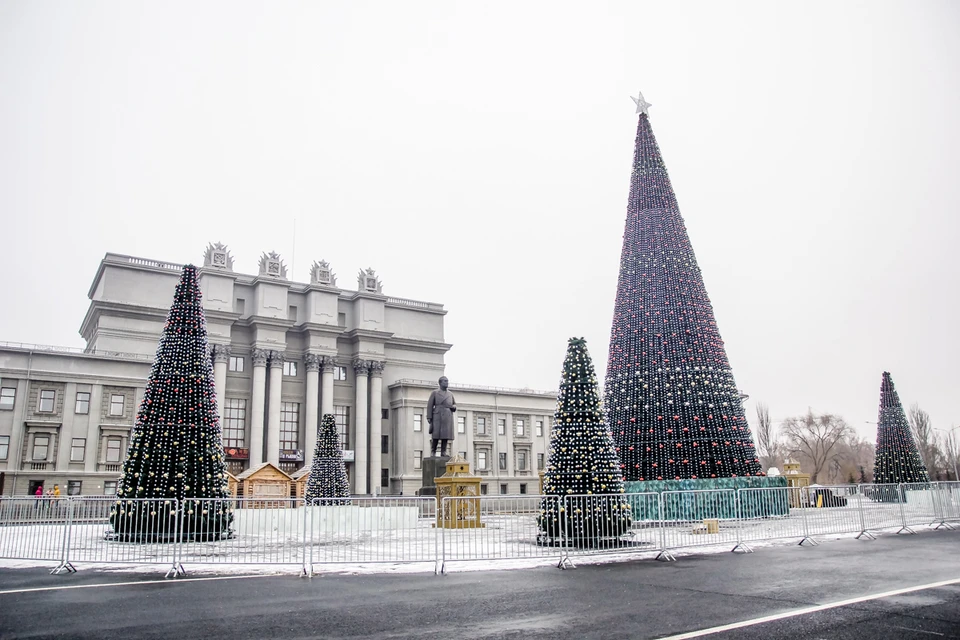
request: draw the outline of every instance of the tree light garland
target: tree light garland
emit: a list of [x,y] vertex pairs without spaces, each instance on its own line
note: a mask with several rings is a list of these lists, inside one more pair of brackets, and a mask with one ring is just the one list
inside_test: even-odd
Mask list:
[[875,484],[896,483],[929,483],[928,473],[911,432],[909,423],[889,372],[883,372],[880,393],[880,401],[877,425],[877,439],[874,476]]

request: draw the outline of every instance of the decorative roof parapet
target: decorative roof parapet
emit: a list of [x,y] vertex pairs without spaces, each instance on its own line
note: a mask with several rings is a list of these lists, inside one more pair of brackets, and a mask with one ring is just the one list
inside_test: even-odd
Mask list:
[[318,261],[314,261],[310,271],[311,279],[311,284],[316,284],[337,287],[336,274],[332,272],[330,264],[324,260]]
[[268,253],[264,252],[261,257],[259,263],[259,275],[264,276],[282,279],[287,279],[287,268],[277,252],[272,252]]
[[358,291],[382,294],[382,282],[371,267],[366,269],[361,269],[358,275]]
[[234,271],[234,260],[225,244],[218,242],[208,244],[204,254],[204,267],[208,267],[230,271]]

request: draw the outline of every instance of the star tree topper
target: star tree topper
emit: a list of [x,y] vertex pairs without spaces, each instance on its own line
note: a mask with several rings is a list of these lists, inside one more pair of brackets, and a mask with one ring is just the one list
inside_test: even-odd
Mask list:
[[642,94],[642,92],[638,92],[638,98],[631,97],[631,100],[633,100],[637,107],[636,114],[645,114],[649,115],[648,108],[652,106],[652,103],[646,102]]

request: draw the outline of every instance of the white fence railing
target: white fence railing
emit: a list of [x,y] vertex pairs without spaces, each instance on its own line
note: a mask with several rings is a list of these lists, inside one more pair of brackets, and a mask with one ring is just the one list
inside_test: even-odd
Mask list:
[[569,567],[578,556],[656,552],[658,558],[672,560],[677,550],[714,545],[750,552],[750,545],[765,540],[790,539],[816,544],[818,537],[847,534],[870,537],[879,530],[913,533],[916,527],[947,528],[960,521],[960,482],[892,485],[847,485],[794,488],[757,488],[651,493],[553,496],[530,495],[434,497],[366,497],[310,502],[295,499],[151,500],[120,500],[110,497],[0,497],[0,558],[57,562],[54,572],[75,571],[75,564],[164,566],[168,575],[179,575],[189,565],[297,565],[305,576],[325,567],[379,563],[430,563],[438,573],[461,562],[550,560]]

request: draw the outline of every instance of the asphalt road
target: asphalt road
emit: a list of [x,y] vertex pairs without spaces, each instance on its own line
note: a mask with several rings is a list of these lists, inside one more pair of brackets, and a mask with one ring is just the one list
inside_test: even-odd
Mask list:
[[158,638],[182,640],[193,638],[269,639],[322,638],[491,638],[660,638],[851,599],[949,580],[955,583],[822,610],[716,633],[709,638],[817,640],[960,638],[960,531],[931,531],[912,536],[885,535],[874,541],[839,540],[812,547],[789,546],[758,549],[755,553],[684,556],[676,564],[645,560],[612,565],[593,565],[565,571],[550,568],[446,574],[335,576],[301,579],[291,575],[207,580],[158,580],[156,575],[107,573],[87,569],[71,576],[50,576],[45,569],[0,569],[0,638]]

